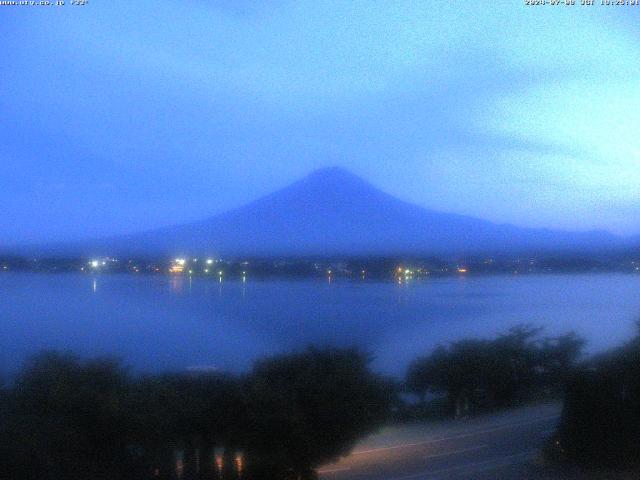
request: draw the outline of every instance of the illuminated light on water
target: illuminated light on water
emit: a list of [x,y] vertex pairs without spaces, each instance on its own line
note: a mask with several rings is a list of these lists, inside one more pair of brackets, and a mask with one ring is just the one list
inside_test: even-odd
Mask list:
[[235,457],[235,464],[236,470],[238,474],[242,474],[244,465],[242,453],[237,453]]
[[221,455],[216,455],[215,458],[215,464],[216,470],[220,473],[222,473],[223,467],[224,465],[223,460],[223,456]]
[[96,293],[97,289],[97,280],[95,279],[94,278],[92,286],[93,292],[94,293]]
[[214,450],[214,466],[217,471],[219,475],[221,475],[223,470],[224,464],[224,454],[225,450],[224,447],[216,447]]
[[182,451],[178,451],[176,455],[176,462],[175,467],[176,475],[178,478],[182,478],[184,473],[184,454]]

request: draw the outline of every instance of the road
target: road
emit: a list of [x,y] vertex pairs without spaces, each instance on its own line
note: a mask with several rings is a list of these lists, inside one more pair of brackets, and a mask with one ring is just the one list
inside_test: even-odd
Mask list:
[[351,454],[335,464],[325,466],[319,470],[321,480],[453,480],[458,479],[499,480],[537,478],[532,462],[540,452],[540,448],[553,432],[560,413],[560,404],[550,404],[522,408],[468,419],[425,424],[415,424],[386,428],[357,445]]

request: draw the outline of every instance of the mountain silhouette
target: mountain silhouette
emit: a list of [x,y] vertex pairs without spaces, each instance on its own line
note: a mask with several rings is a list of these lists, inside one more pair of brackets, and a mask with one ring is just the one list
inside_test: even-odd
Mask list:
[[618,237],[602,231],[572,232],[525,228],[491,222],[467,216],[439,212],[402,201],[376,188],[364,180],[341,168],[332,167],[321,169],[283,189],[263,197],[239,208],[196,222],[85,244],[85,253],[185,254],[256,255],[297,255],[446,254],[501,253],[552,251],[580,251],[613,247],[621,241]]

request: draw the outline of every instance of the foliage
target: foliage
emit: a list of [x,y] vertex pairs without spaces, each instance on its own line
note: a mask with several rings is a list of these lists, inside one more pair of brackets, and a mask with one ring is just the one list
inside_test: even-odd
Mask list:
[[[370,431],[385,418],[390,404],[389,384],[370,372],[366,356],[354,350],[327,349],[271,358],[257,363],[253,372],[245,378],[215,373],[161,375],[133,377],[117,362],[105,359],[85,360],[59,353],[43,353],[33,358],[10,387],[0,390],[0,478],[12,480],[57,480],[175,478],[178,471],[183,479],[236,478],[241,467],[247,479],[282,478],[291,471],[299,478],[313,477],[313,467],[347,452],[360,436]],[[244,452],[245,456],[236,460],[235,452]]]
[[571,379],[568,388],[560,425],[549,452],[553,457],[583,464],[617,465],[640,462],[640,389],[640,334],[626,345],[598,357],[589,363]]
[[288,471],[298,479],[310,476],[311,469],[347,453],[357,439],[368,433],[385,419],[391,402],[392,393],[390,383],[370,372],[368,368],[369,358],[355,350],[341,350],[333,349],[321,350],[311,349],[303,353],[288,355],[262,361],[257,364],[248,383],[249,390],[251,434],[248,445],[250,457],[260,459],[260,468],[267,469],[259,472],[259,478],[282,478]]
[[451,343],[448,347],[440,346],[430,354],[414,361],[409,367],[406,380],[408,390],[419,395],[424,401],[431,394],[448,396],[450,411],[458,415],[464,414],[472,409],[505,407],[529,399],[537,392],[559,392],[566,376],[575,365],[581,354],[584,341],[572,333],[554,338],[540,338],[541,329],[523,325],[512,328],[506,333],[492,340],[467,339]]
[[106,479],[115,476],[126,478],[128,452],[125,440],[127,425],[122,401],[126,391],[129,376],[115,361],[97,360],[82,362],[71,356],[48,352],[36,356],[19,376],[14,387],[6,394],[2,436],[7,441],[2,449],[3,459],[0,463],[0,467],[7,478],[35,479],[62,478],[83,478]]

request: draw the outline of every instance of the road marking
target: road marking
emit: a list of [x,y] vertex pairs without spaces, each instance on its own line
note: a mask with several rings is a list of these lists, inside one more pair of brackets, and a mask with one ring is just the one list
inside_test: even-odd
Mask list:
[[426,480],[436,480],[440,478],[446,478],[441,475],[446,475],[453,472],[468,469],[473,469],[472,471],[477,473],[481,471],[494,469],[505,465],[509,465],[513,459],[520,457],[524,459],[533,455],[539,451],[537,450],[530,450],[528,451],[519,453],[494,459],[446,468],[438,470],[432,471],[427,470],[419,473],[398,477],[394,477],[386,480],[407,480],[419,478],[422,478]]
[[[437,458],[458,454],[487,448],[490,446],[488,444],[484,444],[476,446],[436,454],[428,455],[422,458],[427,460]],[[318,470],[318,474],[323,474],[334,473],[351,470],[351,467],[339,467],[335,468],[330,468]]]
[[322,474],[330,473],[334,473],[343,471],[347,471],[350,470],[350,467],[338,467],[340,468],[335,468],[323,469],[317,470],[317,473]]
[[446,456],[453,455],[466,452],[479,450],[490,447],[488,444],[483,444],[481,445],[465,448],[442,453],[429,455],[423,458],[428,459],[438,458]]
[[397,445],[386,447],[375,448],[366,450],[352,452],[351,455],[360,455],[398,449],[425,445],[463,438],[466,438],[486,433],[490,433],[501,430],[521,426],[534,424],[552,419],[559,418],[559,415],[549,415],[535,420],[516,422],[508,424],[499,425],[495,427],[468,433],[460,434],[428,440],[420,442]]

